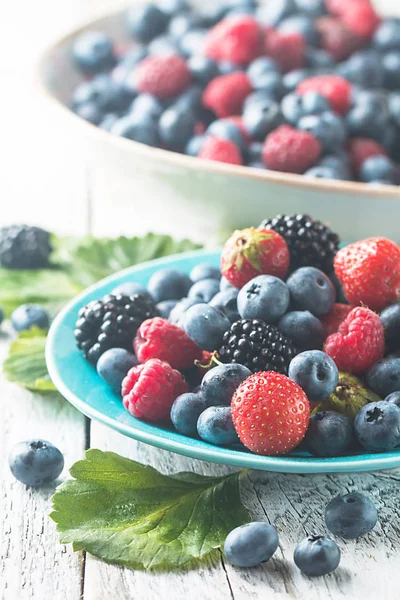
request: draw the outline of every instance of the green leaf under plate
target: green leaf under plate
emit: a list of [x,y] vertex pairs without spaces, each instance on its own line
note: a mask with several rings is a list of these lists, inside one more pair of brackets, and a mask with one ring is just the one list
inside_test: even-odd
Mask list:
[[62,484],[53,497],[53,511],[50,516],[56,522],[62,543],[73,543],[74,550],[84,550],[105,561],[136,569],[167,569],[178,568],[204,557],[222,545],[227,535],[233,528],[249,521],[250,517],[241,501],[239,486],[240,472],[223,477],[209,477],[188,473],[180,473],[173,476],[166,476],[152,468],[112,453],[93,449],[87,451],[85,460],[75,463],[69,472],[74,479]]
[[47,331],[35,327],[27,331],[20,333],[18,338],[11,344],[8,355],[3,365],[3,372],[8,380],[19,384],[32,391],[39,392],[54,392],[56,389],[49,376],[46,365],[45,358],[45,348]]

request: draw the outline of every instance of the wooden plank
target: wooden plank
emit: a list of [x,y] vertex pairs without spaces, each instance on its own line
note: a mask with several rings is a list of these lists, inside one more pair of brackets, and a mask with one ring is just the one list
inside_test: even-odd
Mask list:
[[[1,532],[0,537],[1,552],[0,569],[0,592],[2,600],[22,600],[29,598],[48,600],[79,600],[81,593],[82,555],[73,553],[71,547],[59,543],[54,523],[47,517],[50,511],[49,500],[55,489],[55,484],[38,489],[28,488],[14,479],[8,467],[8,455],[15,443],[32,438],[44,438],[55,444],[64,453],[66,468],[61,478],[66,476],[68,466],[82,457],[85,446],[85,418],[62,398],[38,396],[6,381],[1,374],[0,379],[1,416],[0,423],[0,479],[2,483],[0,493]],[[2,327],[0,342],[0,362],[5,357],[9,341]]]

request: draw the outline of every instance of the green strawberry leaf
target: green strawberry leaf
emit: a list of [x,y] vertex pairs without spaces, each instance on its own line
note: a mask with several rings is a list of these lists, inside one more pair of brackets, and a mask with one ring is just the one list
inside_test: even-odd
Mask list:
[[72,543],[75,551],[84,550],[104,561],[136,569],[171,569],[193,564],[221,547],[228,533],[234,528],[249,521],[250,516],[241,501],[239,485],[240,472],[221,477],[209,477],[188,473],[181,473],[171,476],[163,475],[156,470],[110,452],[91,449],[86,452],[86,459],[73,464],[70,473],[74,479],[62,484],[53,497],[53,511],[50,516],[56,522],[62,543]]
[[16,340],[11,343],[8,355],[3,365],[3,372],[8,380],[17,383],[30,390],[36,392],[54,392],[56,389],[49,376],[46,365],[45,356],[45,348],[47,331],[35,327],[27,331],[21,332]]

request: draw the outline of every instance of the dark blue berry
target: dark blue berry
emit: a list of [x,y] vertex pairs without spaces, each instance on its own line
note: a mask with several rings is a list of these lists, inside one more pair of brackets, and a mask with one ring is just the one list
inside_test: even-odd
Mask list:
[[356,436],[361,445],[369,452],[384,452],[392,449],[400,444],[400,409],[396,404],[384,401],[368,403],[358,411],[355,420],[354,425]]
[[317,92],[307,92],[304,96],[300,96],[295,93],[288,94],[282,101],[281,108],[284,116],[286,120],[293,125],[297,125],[301,118],[312,115],[319,115],[330,110],[330,105],[327,99]]
[[98,126],[106,131],[111,132],[112,129],[118,118],[117,114],[109,113],[104,116]]
[[153,55],[157,55],[164,56],[170,54],[179,54],[179,46],[176,40],[174,40],[171,36],[164,34],[153,39],[150,43],[147,48],[149,54]]
[[393,90],[398,90],[400,86],[400,48],[396,51],[389,52],[383,56],[380,60],[380,64],[381,70],[383,66],[383,73],[385,88]]
[[314,267],[302,267],[291,274],[287,281],[291,297],[292,308],[296,310],[308,310],[317,317],[329,313],[335,301],[336,295],[335,289],[332,283],[325,273]]
[[168,15],[156,5],[151,3],[140,4],[130,9],[128,13],[128,25],[131,35],[138,40],[146,44],[164,32],[169,20]]
[[170,321],[175,324],[181,323],[186,312],[190,307],[201,303],[199,298],[194,297],[192,298],[184,298],[178,302],[175,306],[171,311],[169,318]]
[[132,102],[135,92],[130,89],[124,84],[114,80],[111,76],[104,74],[95,76],[91,81],[82,83],[75,91],[72,100],[73,106],[79,109],[82,105],[93,104],[97,106],[103,113],[108,112],[120,112],[126,110]]
[[186,109],[177,105],[174,105],[167,109],[162,115],[159,122],[159,134],[161,141],[171,149],[178,151],[183,150],[193,135],[196,121],[196,117],[194,112]]
[[131,50],[120,60],[118,64],[114,69],[112,73],[112,77],[117,81],[123,83],[130,79],[132,75],[134,69],[142,60],[148,56],[148,50],[143,46],[135,45],[135,47]]
[[14,310],[11,316],[11,321],[15,330],[19,332],[30,329],[35,326],[44,329],[48,329],[50,321],[48,313],[44,308],[36,304],[26,304],[20,306]]
[[400,19],[396,18],[391,18],[383,21],[379,26],[375,32],[373,40],[373,45],[380,51],[385,52],[393,50],[400,50]]
[[355,492],[334,498],[327,506],[325,510],[325,522],[327,527],[333,534],[346,539],[355,539],[369,533],[376,525],[378,518],[378,514],[375,506],[371,499],[360,493]]
[[362,163],[360,170],[360,179],[365,182],[373,182],[379,180],[383,180],[396,183],[397,177],[397,171],[393,162],[387,156],[371,156]]
[[292,311],[284,315],[280,320],[278,324],[278,328],[284,335],[292,340],[297,350],[302,351],[322,348],[324,337],[324,330],[320,320],[308,311]]
[[134,100],[131,105],[130,110],[131,113],[135,113],[141,115],[143,119],[150,117],[154,119],[154,120],[158,120],[164,110],[162,105],[158,99],[153,96],[149,94],[139,94]]
[[338,383],[339,375],[337,367],[334,361],[325,353],[319,350],[309,350],[301,353],[294,357],[290,363],[288,373],[289,377],[299,385],[305,392],[309,400],[317,402],[327,399],[335,389]]
[[299,120],[297,125],[299,129],[310,132],[315,138],[319,140],[325,152],[326,151],[331,151],[341,147],[346,140],[347,134],[345,125],[343,119],[331,112],[325,112],[319,115],[304,116]]
[[269,560],[273,555],[278,547],[279,541],[278,535],[274,527],[264,522],[252,522],[236,528],[229,533],[225,541],[224,548],[224,552],[226,557],[231,564],[237,567],[253,567]]
[[97,363],[96,368],[99,375],[106,383],[112,387],[114,391],[120,394],[121,392],[121,384],[130,369],[138,364],[138,361],[135,355],[125,349],[119,348],[111,348],[103,353],[100,357]]
[[207,407],[205,400],[200,393],[186,393],[176,398],[172,406],[170,415],[172,423],[177,431],[181,434],[192,437],[197,435],[197,423],[200,416]]
[[247,73],[254,90],[264,90],[269,93],[274,97],[279,97],[282,91],[281,75],[276,61],[268,57],[260,57],[251,62],[247,69]]
[[144,295],[151,300],[151,297],[145,286],[136,282],[127,281],[127,282],[122,283],[112,290],[113,295],[121,295],[131,296],[137,294]]
[[245,67],[241,66],[231,62],[232,61],[222,61],[218,63],[219,72],[222,75],[228,74],[239,71],[244,71]]
[[344,179],[341,172],[336,170],[332,167],[318,164],[305,172],[303,176],[311,178],[332,179],[332,180],[339,179]]
[[310,47],[306,49],[305,57],[306,59],[306,67],[313,69],[321,69],[325,71],[325,73],[331,71],[335,64],[333,57],[327,52],[323,50],[317,49],[313,47]]
[[89,103],[79,105],[75,110],[76,114],[85,120],[94,125],[100,125],[104,118],[104,113],[97,105],[92,102],[87,102]]
[[319,162],[317,166],[329,167],[331,169],[336,173],[336,178],[346,180],[351,179],[351,173],[347,153],[338,151],[338,154],[328,154],[322,157]]
[[300,82],[312,76],[312,71],[309,69],[297,69],[292,71],[291,71],[283,76],[283,86],[287,93],[295,91],[295,90]]
[[192,284],[192,282],[188,276],[182,271],[175,269],[162,269],[153,274],[148,285],[148,290],[156,303],[165,300],[179,300],[186,296]]
[[400,391],[399,391],[389,394],[384,400],[387,402],[393,403],[394,404],[400,408]]
[[190,279],[195,283],[198,281],[205,279],[215,279],[219,282],[221,278],[221,274],[219,269],[210,265],[206,263],[200,263],[193,268],[190,273]]
[[394,120],[397,126],[400,126],[400,93],[398,92],[396,93],[391,93],[388,100],[389,102],[389,109],[391,118]]
[[189,70],[190,70],[195,81],[199,82],[200,84],[205,85],[213,79],[219,75],[219,71],[217,63],[211,59],[201,55],[194,55],[189,58],[188,63]]
[[38,487],[54,481],[61,473],[64,467],[64,459],[62,453],[54,446],[50,442],[43,440],[32,440],[18,443],[12,450],[9,457],[9,465],[12,473],[17,480],[28,486]]
[[197,424],[197,431],[202,440],[214,445],[220,446],[231,445],[239,442],[239,438],[233,423],[231,410],[230,406],[211,406],[200,414]]
[[245,142],[242,134],[239,128],[233,123],[224,119],[220,119],[213,122],[207,129],[206,134],[220,138],[232,141],[243,152],[245,148]]
[[191,11],[184,11],[177,14],[170,22],[168,27],[168,31],[170,35],[178,41],[181,41],[184,35],[191,30],[198,27],[200,25],[200,21],[198,15]]
[[214,351],[222,346],[222,339],[225,332],[230,328],[231,324],[229,320],[223,312],[216,308],[208,305],[200,303],[189,308],[184,315],[183,323],[183,327],[188,336],[203,350]]
[[217,308],[223,312],[227,316],[231,323],[233,323],[240,319],[237,307],[237,302],[238,290],[233,288],[229,288],[222,292],[218,292],[212,299],[209,303],[211,307],[212,306]]
[[297,567],[305,574],[309,576],[321,576],[329,574],[337,568],[340,562],[341,554],[340,550],[335,542],[321,535],[311,535],[297,545],[294,552],[294,561]]
[[193,85],[182,94],[176,99],[175,106],[176,106],[183,110],[190,110],[197,114],[202,106],[202,97],[203,91],[200,85],[195,84],[197,85]]
[[263,143],[261,142],[251,142],[247,148],[246,151],[246,156],[248,163],[261,162],[262,162]]
[[215,25],[224,18],[230,8],[229,3],[218,3],[212,4],[208,4],[203,7],[199,7],[199,16],[202,27],[211,27]]
[[353,426],[350,420],[346,416],[334,411],[322,411],[311,416],[308,429],[305,438],[305,444],[308,451],[313,455],[320,457],[334,457],[344,455],[347,453],[353,441]]
[[166,300],[159,302],[156,306],[157,312],[159,316],[165,319],[169,319],[170,315],[171,312],[178,302],[177,300]]
[[199,299],[199,302],[208,303],[219,291],[219,280],[212,278],[203,279],[193,284],[189,291],[188,296],[190,298],[195,298]]
[[279,23],[278,30],[285,34],[297,33],[303,36],[304,39],[310,44],[316,46],[320,40],[320,35],[314,24],[314,20],[308,16],[303,14],[296,14],[286,18]]
[[396,303],[382,310],[380,318],[384,328],[386,349],[390,352],[395,352],[400,350],[400,303]]
[[223,276],[222,275],[220,282],[220,292],[225,291],[229,289],[237,289]]
[[213,406],[230,405],[234,393],[242,382],[252,375],[251,371],[243,365],[235,363],[231,363],[218,366],[211,369],[204,376],[201,385],[201,394],[208,406]]
[[245,319],[260,319],[271,324],[276,323],[285,313],[288,310],[290,297],[287,285],[279,278],[269,275],[259,275],[251,280],[243,286],[239,292],[237,301],[238,309],[240,316]]
[[386,129],[389,123],[390,115],[388,107],[385,108],[383,104],[375,101],[373,102],[360,102],[349,111],[345,119],[345,120],[349,133],[353,136],[367,137],[379,140],[384,130]]
[[246,129],[252,138],[258,141],[264,141],[266,136],[273,130],[275,129],[282,123],[283,119],[280,107],[278,103],[268,97],[266,97],[263,101],[246,104],[243,113],[243,122]]
[[275,0],[272,2],[266,2],[261,4],[257,11],[257,19],[261,24],[274,27],[280,23],[283,19],[296,12],[296,5],[294,0]]
[[164,13],[170,17],[180,13],[186,10],[190,10],[190,3],[186,0],[158,0],[156,4],[160,9]]
[[325,0],[295,0],[296,7],[299,11],[304,13],[311,17],[315,18],[323,15],[327,13],[327,10],[325,4]]
[[198,156],[203,146],[206,139],[206,135],[198,135],[193,137],[192,137],[187,144],[185,150],[185,154],[189,155],[190,156]]
[[117,120],[111,130],[113,134],[151,146],[158,146],[160,142],[158,131],[158,123],[150,116],[144,117],[143,115],[135,111]]
[[366,376],[367,385],[377,393],[382,398],[395,391],[400,391],[400,358],[386,358],[380,360],[371,367],[367,373]]
[[190,57],[196,55],[200,55],[203,51],[205,40],[207,34],[207,30],[202,28],[197,28],[189,31],[183,36],[179,43],[179,48],[184,57]]
[[98,32],[86,32],[78,37],[74,43],[72,49],[72,56],[75,63],[81,70],[87,73],[96,73],[110,69],[116,64],[116,59],[114,54],[112,42],[106,34]]
[[380,88],[383,84],[384,73],[382,69],[382,59],[376,51],[372,50],[362,50],[355,53],[342,64],[340,70],[341,74],[354,84],[368,88]]

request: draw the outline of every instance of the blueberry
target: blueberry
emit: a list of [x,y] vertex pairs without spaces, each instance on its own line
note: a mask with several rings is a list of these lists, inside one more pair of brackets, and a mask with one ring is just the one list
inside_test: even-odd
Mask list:
[[184,298],[179,301],[171,311],[169,318],[170,322],[176,324],[180,324],[183,319],[184,315],[189,308],[197,304],[201,303],[199,298]]
[[344,291],[342,285],[337,276],[334,270],[333,270],[329,273],[329,277],[333,284],[335,288],[336,292],[336,302],[338,303],[345,304],[349,304],[345,296]]
[[172,405],[170,417],[173,425],[178,432],[184,435],[192,437],[197,435],[197,423],[200,416],[207,407],[205,400],[200,393],[192,393],[183,394],[177,398]]
[[380,397],[384,398],[389,394],[396,391],[400,391],[400,358],[384,358],[374,364],[369,370],[366,375],[366,379],[367,385],[377,393]]
[[283,115],[288,123],[296,126],[297,123],[304,114],[303,111],[303,98],[295,93],[291,93],[286,95],[283,99],[281,104],[281,108]]
[[203,350],[213,351],[221,347],[224,333],[230,328],[231,324],[229,320],[222,311],[206,304],[196,304],[188,309],[185,314],[183,321],[183,327],[188,336]]
[[130,108],[130,112],[142,115],[143,120],[148,118],[146,117],[150,117],[157,121],[161,115],[163,111],[163,107],[159,100],[153,96],[149,94],[141,94],[136,97],[132,103]]
[[266,136],[273,130],[277,128],[283,121],[283,119],[279,104],[268,97],[266,97],[263,102],[257,102],[245,105],[243,115],[243,122],[247,130],[251,137],[258,141],[264,141]]
[[224,18],[230,7],[228,3],[219,3],[211,4],[207,3],[204,7],[199,7],[199,15],[200,21],[202,26],[207,27],[211,27],[215,25]]
[[365,449],[370,452],[384,452],[392,449],[400,444],[400,408],[394,403],[383,401],[366,404],[360,409],[356,416],[354,424],[355,432],[358,440]]
[[302,267],[291,274],[287,281],[287,285],[289,288],[293,310],[308,310],[317,317],[329,313],[335,301],[336,294],[334,286],[326,274],[314,267]]
[[128,13],[128,27],[132,36],[143,43],[147,43],[164,32],[169,20],[168,15],[156,5],[152,3],[148,3],[146,4],[140,4],[130,9]]
[[329,166],[317,165],[306,171],[304,174],[305,177],[310,178],[330,179],[333,180],[338,179],[342,179],[342,172],[338,171],[333,168]]
[[308,68],[317,69],[323,69],[326,73],[332,70],[335,64],[333,57],[327,51],[318,49],[314,47],[307,48],[305,53],[306,65]]
[[166,110],[162,115],[159,122],[159,134],[161,142],[165,144],[169,148],[178,151],[183,150],[193,135],[196,121],[196,117],[193,111],[187,110],[175,105]]
[[320,40],[320,35],[314,24],[314,20],[305,14],[296,14],[286,18],[279,23],[278,31],[288,34],[295,33],[302,35],[305,40],[310,44],[316,46]]
[[208,406],[213,406],[230,405],[234,393],[242,382],[251,376],[251,371],[246,367],[240,364],[235,363],[231,363],[218,366],[211,369],[204,376],[201,385],[201,394]]
[[229,289],[237,289],[223,276],[222,275],[220,282],[220,291],[225,291]]
[[389,52],[383,56],[380,63],[381,70],[383,66],[383,71],[385,87],[389,89],[398,90],[400,86],[400,48],[396,51]]
[[239,439],[233,423],[231,410],[230,406],[211,406],[200,414],[197,424],[197,431],[202,440],[214,445],[231,445],[239,442]]
[[324,330],[320,320],[308,311],[292,311],[284,315],[280,320],[278,324],[278,328],[284,335],[292,340],[296,348],[300,351],[318,349],[322,348],[324,337]]
[[104,115],[101,120],[98,126],[106,131],[111,132],[112,129],[118,118],[117,114],[109,113],[105,115]]
[[179,43],[179,48],[184,57],[189,57],[193,56],[197,54],[199,55],[203,52],[207,30],[202,28],[197,28],[189,31],[183,36]]
[[297,545],[294,552],[294,561],[296,565],[305,575],[312,576],[321,576],[329,574],[337,568],[340,562],[341,554],[340,550],[336,543],[325,536],[319,535],[311,535]]
[[382,59],[376,51],[368,49],[369,50],[362,50],[353,54],[348,60],[342,63],[341,70],[342,75],[351,82],[362,87],[373,88],[380,88],[383,84],[384,71],[382,68]]
[[394,352],[400,349],[400,301],[384,309],[380,314],[380,318],[384,328],[386,349],[390,352]]
[[213,122],[207,129],[206,134],[217,137],[221,139],[226,139],[231,141],[243,152],[245,148],[245,142],[242,134],[239,128],[233,123],[227,120],[222,119],[218,119]]
[[50,442],[43,440],[31,440],[29,441],[21,442],[14,446],[9,457],[9,465],[12,473],[17,480],[28,486],[37,487],[54,481],[61,473],[64,467],[64,459],[62,453],[54,446]]
[[386,52],[393,50],[400,50],[400,19],[396,18],[392,18],[382,21],[376,30],[373,39],[374,46],[380,51]]
[[151,300],[151,296],[147,290],[145,286],[136,282],[128,281],[118,285],[117,287],[113,289],[111,293],[114,295],[122,294],[124,295],[131,296],[137,294],[143,295]]
[[367,137],[379,140],[384,130],[388,127],[390,116],[388,106],[386,109],[382,104],[372,103],[359,103],[349,111],[345,119],[348,130],[351,136]]
[[353,426],[349,418],[342,414],[334,411],[318,412],[311,416],[309,426],[305,438],[305,444],[307,449],[312,455],[320,457],[335,457],[345,455],[349,450],[353,441]]
[[336,497],[328,504],[325,510],[325,522],[327,527],[333,534],[346,539],[355,539],[369,533],[376,525],[378,518],[378,514],[375,506],[371,499],[362,494],[357,492],[353,492],[345,495]]
[[117,120],[111,130],[113,134],[151,146],[155,147],[159,146],[160,142],[158,131],[158,123],[150,116],[145,117],[140,113],[135,111]]
[[199,82],[200,84],[205,85],[213,79],[219,75],[219,71],[217,63],[211,59],[201,55],[194,55],[189,58],[188,62],[188,66],[191,73],[195,81]]
[[257,11],[257,20],[263,25],[271,26],[273,27],[279,24],[283,19],[296,12],[296,5],[294,0],[275,0],[272,2],[266,2],[261,4]]
[[230,62],[232,61],[221,61],[218,63],[219,73],[222,75],[228,74],[239,71],[244,71],[246,67]]
[[330,110],[330,105],[326,98],[317,92],[307,92],[304,96],[300,96],[295,93],[288,94],[282,101],[282,112],[286,120],[293,125],[296,125],[302,117],[324,113]]
[[35,326],[46,330],[49,326],[49,316],[45,309],[39,305],[35,304],[26,304],[20,306],[14,310],[11,316],[11,321],[14,328],[18,332],[30,329]]
[[258,142],[251,142],[247,148],[246,151],[246,156],[248,163],[261,162],[262,162],[263,144],[264,143]]
[[204,279],[215,279],[219,281],[221,278],[221,274],[219,269],[210,265],[206,263],[200,263],[193,268],[190,273],[190,278],[194,284],[195,283]]
[[97,105],[92,102],[87,102],[89,103],[79,105],[75,110],[76,114],[85,120],[94,125],[100,125],[104,117],[104,113]]
[[260,319],[268,323],[275,323],[284,315],[288,308],[290,297],[288,288],[282,280],[276,277],[269,275],[259,275],[251,280],[243,286],[239,292],[237,301],[239,314],[245,319]]
[[157,313],[161,318],[165,319],[169,319],[170,315],[171,312],[178,302],[177,300],[165,300],[160,302],[156,305]]
[[319,140],[325,152],[326,151],[332,151],[342,146],[346,140],[347,134],[345,125],[343,119],[331,112],[325,112],[319,115],[314,115],[302,117],[298,122],[297,127],[302,130],[310,132],[315,138]]
[[[351,179],[351,175],[349,163],[346,154],[342,153],[343,154],[337,153],[339,154],[328,154],[322,157],[319,162],[317,166],[320,167],[327,167],[330,169],[330,173],[334,173],[336,179],[342,179],[347,180]],[[327,174],[329,176],[329,170]]]
[[143,46],[135,45],[134,48],[124,55],[112,72],[112,76],[114,80],[122,83],[129,82],[132,76],[132,73],[137,65],[145,58],[148,56],[148,49]]
[[187,0],[158,0],[156,4],[162,12],[171,17],[182,12],[182,11],[189,10],[190,6]]
[[231,564],[237,567],[253,567],[269,560],[273,555],[278,547],[279,541],[278,535],[274,527],[264,522],[252,522],[236,528],[229,533],[225,541],[224,548],[224,552],[226,557]]
[[395,404],[397,406],[400,408],[400,391],[395,391],[397,392],[393,392],[387,396],[384,400],[384,401]]
[[315,18],[326,14],[327,10],[325,4],[325,0],[295,0],[296,6],[299,12],[306,14],[311,17]]
[[192,283],[189,277],[183,272],[176,269],[161,269],[151,276],[148,286],[148,290],[156,303],[165,300],[179,300],[187,295]]
[[263,90],[270,94],[272,97],[276,98],[280,97],[282,90],[282,83],[278,65],[274,60],[268,57],[260,57],[251,62],[247,69],[247,73],[254,90]]
[[190,156],[198,156],[203,146],[206,139],[206,136],[202,135],[199,135],[192,137],[188,142],[185,149],[185,154],[189,155]]
[[312,76],[312,71],[309,69],[298,69],[291,71],[283,76],[283,85],[286,92],[293,92],[302,81]]
[[198,15],[191,11],[184,11],[179,13],[173,18],[171,20],[168,27],[168,31],[171,36],[177,40],[180,41],[186,33],[195,28],[200,24]]
[[360,170],[360,179],[365,182],[372,182],[378,180],[383,180],[395,183],[396,181],[396,168],[392,161],[387,156],[371,156],[362,163]]
[[193,284],[189,291],[188,296],[190,298],[197,298],[200,302],[207,303],[218,293],[219,289],[219,281],[212,278],[201,280]]
[[86,73],[96,73],[110,69],[116,64],[116,59],[114,54],[112,42],[106,34],[98,32],[86,32],[78,37],[75,41],[72,47],[72,56],[75,63],[80,69]]
[[326,354],[319,350],[308,350],[299,354],[290,362],[288,375],[294,381],[304,390],[309,400],[316,402],[323,400],[329,397],[338,384],[339,374],[335,362]]
[[212,299],[209,303],[209,305],[217,308],[223,312],[228,318],[232,323],[240,319],[237,307],[237,302],[238,290],[234,288],[229,288],[222,292],[218,292]]
[[389,102],[389,109],[391,118],[394,120],[397,126],[400,126],[400,93],[398,92],[396,93],[391,93],[388,100]]
[[193,85],[187,89],[184,93],[179,96],[176,101],[175,106],[184,111],[191,111],[197,113],[202,107],[202,98],[203,90],[200,85]]
[[179,47],[177,42],[170,36],[164,34],[153,39],[150,43],[147,48],[149,54],[153,55],[157,55],[164,56],[170,54],[179,54]]
[[94,102],[103,112],[118,112],[125,111],[130,105],[135,96],[135,91],[125,83],[118,82],[109,75],[105,74],[101,74],[94,77],[91,81],[81,84],[77,89],[74,95],[73,101],[75,105],[79,105],[79,99],[86,96],[90,102]]
[[96,367],[98,375],[108,384],[112,387],[114,391],[120,394],[121,392],[121,384],[130,369],[138,364],[138,361],[135,355],[125,349],[119,348],[111,348],[103,353],[97,363]]

